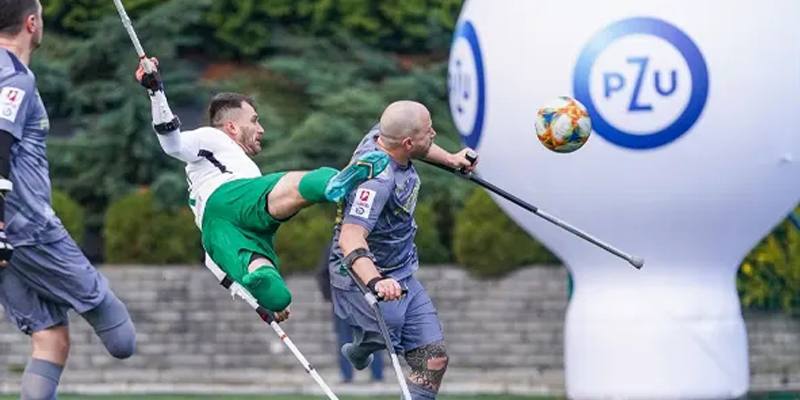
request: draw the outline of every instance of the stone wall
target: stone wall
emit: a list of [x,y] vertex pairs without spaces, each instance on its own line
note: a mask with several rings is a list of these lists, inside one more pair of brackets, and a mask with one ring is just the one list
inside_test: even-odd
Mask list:
[[[119,297],[128,305],[138,331],[138,354],[125,362],[109,358],[88,325],[78,316],[71,316],[72,352],[62,383],[62,392],[103,393],[133,392],[232,393],[316,393],[316,386],[277,337],[242,301],[234,301],[203,267],[114,266],[102,268]],[[562,394],[564,390],[563,355],[563,320],[567,304],[566,275],[564,268],[538,267],[524,269],[501,280],[477,280],[453,267],[423,267],[418,276],[428,289],[439,310],[452,360],[442,390],[448,393]],[[356,385],[339,385],[330,305],[324,302],[312,276],[291,276],[287,281],[294,294],[293,317],[283,325],[284,330],[338,393],[397,393],[392,372],[387,370],[386,383],[369,383],[366,375],[359,375]],[[777,314],[747,314],[753,390],[800,390],[800,322]],[[0,324],[0,393],[17,391],[20,375],[29,355],[28,339],[6,321]]]

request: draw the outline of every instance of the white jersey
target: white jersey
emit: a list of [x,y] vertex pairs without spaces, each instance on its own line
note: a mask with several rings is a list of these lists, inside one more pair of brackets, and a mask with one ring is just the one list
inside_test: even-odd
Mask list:
[[203,127],[192,131],[182,132],[177,130],[164,135],[157,135],[162,148],[167,154],[187,163],[185,168],[189,189],[189,204],[195,216],[195,221],[198,227],[202,228],[202,218],[206,202],[212,193],[224,183],[235,179],[261,177],[261,171],[253,161],[235,141],[222,131],[212,127]]

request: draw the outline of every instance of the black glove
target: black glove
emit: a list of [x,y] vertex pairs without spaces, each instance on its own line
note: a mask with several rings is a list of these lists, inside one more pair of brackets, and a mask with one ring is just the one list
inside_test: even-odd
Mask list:
[[13,246],[8,240],[5,231],[2,229],[0,229],[0,261],[8,261],[11,259],[13,251]]
[[163,91],[164,89],[163,83],[159,74],[158,71],[153,71],[155,72],[143,74],[140,84],[147,89],[150,93],[154,93],[158,91]]

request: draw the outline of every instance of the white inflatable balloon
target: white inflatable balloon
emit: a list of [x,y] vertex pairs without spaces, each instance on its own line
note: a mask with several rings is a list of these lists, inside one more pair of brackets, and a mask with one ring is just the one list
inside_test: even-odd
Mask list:
[[[452,45],[449,72],[451,112],[465,143],[479,150],[481,157],[480,176],[623,250],[646,258],[642,271],[503,200],[497,199],[506,212],[565,261],[576,283],[566,318],[565,337],[566,390],[571,398],[731,398],[747,393],[749,378],[746,333],[735,285],[735,273],[742,258],[800,199],[800,111],[800,2],[794,0],[754,1],[629,0],[570,2],[557,0],[521,1],[469,0],[464,5]],[[559,154],[549,151],[536,139],[534,124],[537,108],[560,95],[574,96],[590,110],[594,131],[587,144],[575,153]]]

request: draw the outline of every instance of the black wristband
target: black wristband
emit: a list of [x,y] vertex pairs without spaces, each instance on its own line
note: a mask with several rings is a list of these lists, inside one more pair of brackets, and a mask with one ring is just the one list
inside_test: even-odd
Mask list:
[[367,288],[373,293],[377,293],[377,291],[375,287],[378,282],[387,279],[387,277],[382,276],[378,276],[373,278],[368,282],[366,284]]
[[161,134],[167,134],[174,131],[179,129],[181,127],[181,123],[178,117],[176,115],[172,121],[160,124],[153,125],[156,133]]
[[375,258],[373,254],[369,250],[365,248],[357,248],[352,251],[344,257],[343,262],[346,268],[351,268],[353,263],[358,259],[364,257],[368,258],[374,262],[375,262]]

